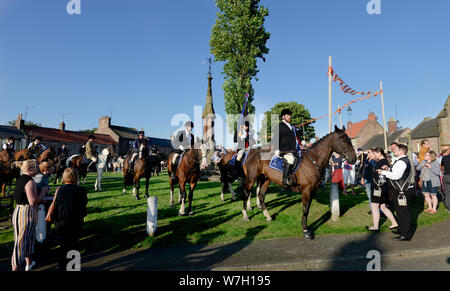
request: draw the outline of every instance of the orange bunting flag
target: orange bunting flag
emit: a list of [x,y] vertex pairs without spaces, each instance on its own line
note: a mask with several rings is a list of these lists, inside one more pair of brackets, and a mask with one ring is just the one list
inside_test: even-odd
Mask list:
[[[340,114],[343,108],[344,108],[354,103],[371,97],[375,97],[381,94],[383,91],[381,90],[374,93],[373,91],[364,92],[353,90],[350,86],[346,84],[344,80],[337,75],[331,65],[328,69],[327,75],[332,77],[332,80],[339,83],[340,88],[344,93],[352,95],[352,96],[357,95],[361,95],[363,96],[357,99],[353,100],[352,100],[343,106],[337,109],[333,114],[339,113]],[[327,117],[329,115],[326,115],[318,118],[314,118],[299,125],[300,126],[302,126],[323,118]]]

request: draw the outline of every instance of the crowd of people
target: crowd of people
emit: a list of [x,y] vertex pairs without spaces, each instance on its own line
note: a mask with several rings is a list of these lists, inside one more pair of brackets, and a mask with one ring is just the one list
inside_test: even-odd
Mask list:
[[421,141],[421,147],[418,153],[409,152],[407,146],[395,142],[390,145],[390,149],[386,154],[383,148],[377,147],[362,153],[361,147],[357,149],[358,161],[352,165],[347,163],[339,154],[332,154],[331,167],[326,176],[331,177],[331,191],[343,190],[344,195],[356,195],[353,187],[360,185],[365,188],[369,203],[369,210],[367,214],[372,216],[373,224],[366,227],[368,231],[378,232],[380,228],[380,217],[384,215],[390,222],[389,228],[397,235],[396,240],[410,240],[412,236],[410,206],[411,200],[414,196],[423,195],[425,203],[427,207],[424,211],[430,214],[435,214],[440,200],[442,200],[448,212],[450,213],[450,145],[443,145],[439,155],[430,149],[430,142],[426,139]]

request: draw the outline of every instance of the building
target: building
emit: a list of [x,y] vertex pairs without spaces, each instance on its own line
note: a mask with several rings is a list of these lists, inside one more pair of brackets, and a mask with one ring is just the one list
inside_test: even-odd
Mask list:
[[15,146],[16,150],[21,150],[25,147],[27,146],[27,141],[26,137],[21,130],[13,126],[0,126],[0,141],[1,145],[3,145],[9,137],[14,137],[15,141]]
[[203,131],[203,140],[208,143],[213,143],[215,142],[214,131],[214,121],[216,117],[213,105],[212,92],[212,87],[211,82],[213,78],[212,79],[211,72],[211,59],[209,59],[210,64],[209,68],[208,81],[208,85],[206,98],[206,102],[203,114],[202,113]]
[[423,139],[428,139],[431,144],[431,149],[437,153],[439,153],[442,145],[450,144],[450,95],[444,104],[443,108],[435,118],[425,117],[423,121],[418,124],[411,132],[411,146],[414,151],[420,151],[420,144]]
[[70,131],[65,129],[65,123],[61,122],[59,128],[37,127],[33,126],[33,127],[26,126],[22,129],[27,139],[27,145],[31,142],[38,136],[42,138],[41,142],[48,147],[53,146],[56,150],[63,144],[61,143],[66,143],[70,155],[79,153],[82,145],[86,144],[89,138],[89,135],[95,135],[95,145],[97,148],[97,152],[99,152],[104,148],[112,144],[114,141],[110,136],[103,134],[75,131]]
[[383,134],[384,131],[383,126],[378,123],[377,118],[375,114],[370,112],[367,119],[361,121],[356,123],[348,122],[346,131],[347,135],[351,138],[353,146],[356,148],[362,147],[365,144],[373,137],[380,134]]
[[[113,125],[111,123],[111,117],[107,116],[99,118],[99,126],[95,133],[108,135],[117,143],[118,147],[118,154],[122,156],[125,155],[132,149],[134,141],[138,136],[138,130],[135,128]],[[171,143],[169,139],[165,139],[150,137],[146,137],[150,140],[150,145],[155,145],[160,153],[167,154],[173,151]]]
[[[388,122],[388,131],[386,136],[387,140],[388,147],[391,143],[395,142],[403,144],[407,144],[409,141],[409,135],[412,130],[408,128],[402,129],[397,128],[397,122],[391,117]],[[369,149],[373,148],[380,147],[384,149],[385,145],[384,138],[384,133],[373,136],[361,147],[363,151],[367,151]]]

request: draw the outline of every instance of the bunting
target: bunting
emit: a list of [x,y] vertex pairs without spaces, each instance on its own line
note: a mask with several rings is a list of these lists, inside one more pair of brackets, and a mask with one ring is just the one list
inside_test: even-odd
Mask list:
[[[337,113],[341,114],[342,109],[343,109],[348,106],[359,101],[380,95],[383,91],[382,90],[378,91],[366,91],[368,92],[354,90],[341,78],[337,75],[332,66],[329,66],[327,74],[329,76],[331,76],[333,81],[339,83],[340,88],[343,93],[349,94],[353,96],[356,95],[362,95],[362,97],[352,100],[337,109],[333,114],[333,115]],[[325,116],[314,118],[303,123],[298,126],[302,126],[323,118],[327,117],[330,115],[325,115]]]

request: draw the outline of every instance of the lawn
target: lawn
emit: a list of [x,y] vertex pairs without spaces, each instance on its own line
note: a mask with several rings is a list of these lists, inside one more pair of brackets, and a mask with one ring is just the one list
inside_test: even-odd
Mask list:
[[[143,195],[144,180],[141,181],[141,200],[135,200],[129,188],[127,196],[122,194],[122,175],[111,173],[105,173],[102,180],[103,191],[94,191],[93,186],[95,179],[94,174],[89,174],[88,183],[84,186],[88,191],[88,205],[81,245],[84,253],[88,254],[107,251],[117,251],[127,249],[189,244],[209,244],[219,242],[231,242],[239,240],[250,240],[287,237],[301,237],[301,194],[293,193],[272,184],[266,196],[266,205],[274,221],[267,223],[263,214],[256,206],[255,195],[252,195],[252,210],[248,212],[250,222],[245,222],[242,218],[242,200],[232,201],[229,193],[225,194],[225,203],[220,200],[220,182],[199,182],[194,193],[193,209],[195,216],[178,216],[179,204],[169,208],[169,186],[167,173],[163,172],[158,176],[151,178],[149,189],[150,195],[158,197],[158,225],[156,237],[149,237],[146,232],[147,205]],[[309,228],[317,235],[365,232],[365,225],[371,225],[371,217],[366,214],[369,210],[367,198],[363,189],[358,187],[356,191],[357,196],[345,196],[341,194],[340,200],[341,216],[338,222],[332,221],[329,204],[329,187],[319,191],[313,200],[308,221]],[[423,197],[416,197],[413,209],[413,223],[420,227],[444,220],[449,216],[441,202],[437,213],[433,215],[424,212]],[[11,255],[13,244],[13,233],[8,220],[6,211],[2,210],[1,216],[0,245],[0,259]],[[382,231],[388,231],[389,221],[382,220]],[[175,202],[178,198],[178,190],[175,190]]]

